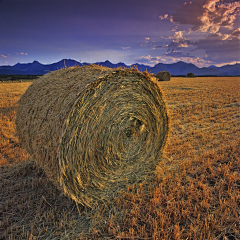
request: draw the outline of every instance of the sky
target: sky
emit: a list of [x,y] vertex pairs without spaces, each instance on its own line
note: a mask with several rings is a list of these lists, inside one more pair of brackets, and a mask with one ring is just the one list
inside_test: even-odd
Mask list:
[[27,63],[36,60],[43,64],[48,64],[65,59],[72,59],[82,62],[94,63],[108,60],[114,63],[123,62],[128,65],[139,63],[153,66],[158,63],[168,64],[182,61],[194,64],[199,67],[205,67],[213,65],[218,66],[240,63],[240,1],[222,0],[102,0],[0,0],[0,65],[13,65],[17,63]]

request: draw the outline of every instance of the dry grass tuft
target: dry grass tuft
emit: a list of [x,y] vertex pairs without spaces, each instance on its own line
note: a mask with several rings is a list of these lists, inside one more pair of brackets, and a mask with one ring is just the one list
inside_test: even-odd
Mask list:
[[65,193],[82,205],[91,206],[102,203],[110,199],[112,195],[127,189],[129,185],[140,183],[155,171],[156,166],[161,159],[161,153],[166,141],[168,129],[168,121],[165,104],[162,98],[162,94],[158,83],[150,78],[148,74],[144,74],[135,69],[111,69],[93,65],[89,66],[67,68],[45,75],[34,82],[20,99],[16,122],[19,138],[38,165],[43,168],[49,178],[59,189],[63,188]]

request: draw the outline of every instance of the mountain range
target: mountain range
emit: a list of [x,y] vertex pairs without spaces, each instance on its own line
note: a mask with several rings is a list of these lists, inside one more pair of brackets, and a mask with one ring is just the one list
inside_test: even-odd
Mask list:
[[[148,72],[156,74],[160,71],[169,71],[172,76],[183,76],[188,75],[186,74],[190,72],[197,76],[240,76],[240,64],[238,63],[231,65],[227,65],[220,67],[212,66],[200,68],[191,63],[186,63],[181,61],[176,63],[171,64],[167,64],[159,63],[152,67],[147,65],[141,64],[136,63],[129,66],[125,64],[120,62],[121,63],[114,64],[107,60],[108,61],[102,62],[97,62],[93,64],[95,64],[112,68],[121,67],[126,68],[137,67],[141,71],[147,70]],[[46,73],[60,69],[65,67],[78,66],[88,65],[90,63],[81,63],[71,59],[64,59],[58,62],[50,64],[42,64],[38,61],[34,61],[31,63],[18,63],[12,66],[7,65],[3,66],[0,66],[0,74],[9,75],[19,74],[22,75],[43,75]]]

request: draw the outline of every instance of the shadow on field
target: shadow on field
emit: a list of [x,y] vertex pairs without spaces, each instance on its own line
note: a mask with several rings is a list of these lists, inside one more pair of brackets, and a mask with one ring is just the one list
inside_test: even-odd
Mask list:
[[76,205],[74,201],[66,197],[50,182],[49,182],[43,171],[36,167],[33,161],[26,161],[15,165],[0,167],[0,239],[66,239],[79,236],[84,230],[85,234],[89,228],[89,224],[84,215],[84,208]]
[[4,115],[10,115],[14,113],[15,113],[15,112],[17,108],[16,104],[15,106],[1,107],[0,108],[0,113]]

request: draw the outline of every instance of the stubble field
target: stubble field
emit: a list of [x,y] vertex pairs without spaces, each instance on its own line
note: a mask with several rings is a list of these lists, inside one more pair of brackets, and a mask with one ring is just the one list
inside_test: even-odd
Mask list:
[[195,78],[172,78],[170,82],[160,82],[164,94],[170,120],[170,130],[163,157],[156,170],[156,177],[149,183],[143,184],[139,189],[131,188],[113,201],[98,209],[91,210],[77,205],[70,199],[61,194],[48,180],[42,171],[35,166],[34,162],[21,145],[16,137],[15,120],[17,101],[32,82],[0,83],[0,239],[130,239],[200,239],[220,239],[227,240],[240,239],[240,93],[240,77],[199,77]]

